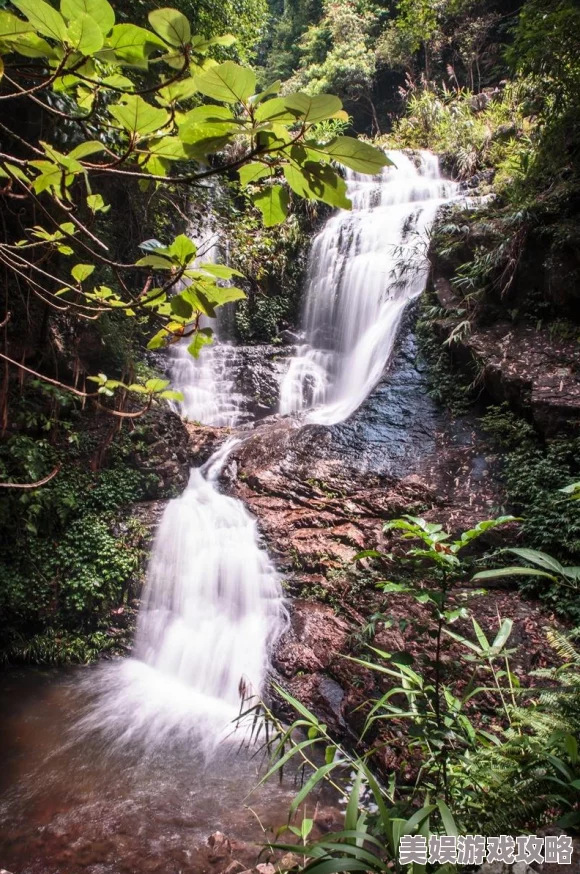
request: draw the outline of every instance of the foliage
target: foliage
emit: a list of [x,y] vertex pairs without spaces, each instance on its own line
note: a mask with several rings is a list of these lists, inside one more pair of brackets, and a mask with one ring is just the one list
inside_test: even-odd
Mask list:
[[484,780],[493,804],[487,804],[487,815],[491,829],[498,834],[507,828],[517,828],[530,822],[537,822],[559,810],[563,813],[557,824],[565,828],[576,828],[580,820],[578,808],[578,789],[580,785],[580,773],[578,757],[578,740],[580,736],[580,657],[574,645],[574,636],[555,631],[547,631],[548,642],[563,662],[559,667],[534,671],[532,676],[541,682],[543,688],[534,691],[532,700],[527,690],[520,690],[516,704],[510,708],[511,724],[503,733],[502,743],[479,751],[468,764],[471,779],[477,783]]
[[427,88],[411,90],[408,96],[406,114],[394,126],[393,134],[384,141],[392,147],[428,148],[442,155],[447,164],[453,166],[459,178],[464,179],[485,168],[499,169],[500,181],[506,182],[513,178],[521,164],[524,155],[531,152],[532,122],[524,115],[524,103],[530,91],[530,83],[525,81],[509,83],[489,97],[484,95],[481,103],[472,91],[465,89],[449,89],[444,86],[438,91]]
[[[268,8],[265,0],[221,0],[218,4],[207,0],[179,0],[179,9],[193,24],[196,32],[202,35],[204,39],[218,37],[225,33],[235,33],[238,41],[231,46],[220,47],[219,53],[246,62],[254,57],[259,42],[264,36],[267,24]],[[112,3],[120,20],[141,25],[147,25],[147,14],[152,5],[146,0],[118,0]]]
[[[147,346],[152,350],[188,336],[194,357],[211,339],[211,329],[200,324],[202,317],[215,318],[217,306],[245,297],[243,291],[226,282],[239,275],[233,268],[211,263],[195,263],[197,244],[183,233],[164,243],[152,239],[141,244],[142,256],[130,264],[118,262],[99,235],[99,224],[112,205],[104,198],[102,184],[110,179],[128,187],[136,182],[144,190],[173,186],[195,186],[214,176],[237,173],[242,187],[252,186],[251,199],[268,227],[284,222],[292,196],[348,208],[345,183],[335,163],[372,174],[389,162],[383,152],[349,137],[335,136],[329,141],[317,137],[316,126],[327,119],[344,117],[338,97],[297,93],[279,96],[279,81],[257,94],[256,72],[229,60],[219,63],[210,53],[236,41],[230,34],[206,38],[192,34],[189,19],[177,9],[155,9],[148,14],[149,29],[128,23],[115,24],[115,12],[106,0],[94,0],[81,8],[71,0],[63,0],[59,11],[44,0],[15,0],[14,5],[23,17],[0,10],[0,55],[9,61],[2,80],[2,101],[31,101],[33,110],[50,123],[41,139],[21,137],[14,127],[2,127],[8,138],[0,162],[4,198],[21,200],[32,216],[23,238],[16,237],[0,245],[0,259],[9,274],[53,312],[93,321],[110,312],[141,320],[156,331]],[[95,393],[73,390],[82,397],[97,398],[120,392],[158,393],[101,376]],[[60,132],[54,123],[64,118],[68,124]]]
[[[387,653],[369,646],[370,658],[346,657],[375,676],[379,693],[361,705],[366,719],[352,751],[332,738],[327,727],[291,695],[275,684],[274,690],[279,700],[298,715],[290,726],[282,725],[267,704],[258,705],[269,727],[264,741],[270,755],[270,768],[263,780],[279,774],[290,761],[300,761],[304,782],[291,806],[291,816],[322,781],[329,781],[346,802],[344,827],[339,833],[312,839],[312,821],[305,818],[301,827],[286,827],[300,841],[269,846],[305,857],[307,871],[333,872],[343,870],[378,871],[399,870],[398,845],[402,834],[510,834],[561,815],[560,826],[577,826],[578,813],[578,702],[580,658],[569,637],[550,630],[547,639],[566,664],[532,673],[541,684],[525,689],[510,663],[512,619],[498,619],[498,630],[491,639],[471,616],[474,637],[452,630],[452,624],[469,615],[465,604],[452,610],[445,602],[450,590],[447,574],[461,574],[460,553],[483,534],[509,518],[483,522],[454,540],[438,525],[410,516],[387,524],[386,530],[420,542],[399,559],[370,550],[360,554],[357,560],[383,558],[396,570],[403,561],[418,565],[423,574],[432,566],[430,579],[424,583],[381,583],[390,597],[409,592],[427,608],[439,628],[431,628],[435,654],[422,670],[406,652]],[[385,786],[376,775],[382,748],[391,749],[396,740],[420,761],[413,787],[399,781],[394,770]],[[443,638],[459,644],[452,668],[440,649]]]
[[[56,465],[61,469],[44,487],[29,489],[6,489],[0,503],[0,521],[4,534],[0,557],[0,610],[3,659],[52,661],[89,659],[97,650],[112,647],[112,639],[102,628],[109,628],[108,614],[134,598],[142,567],[146,531],[138,521],[127,517],[127,506],[149,495],[155,478],[132,467],[136,441],[122,434],[115,437],[109,447],[109,467],[91,471],[90,460],[101,451],[99,445],[104,436],[95,431],[95,422],[88,432],[81,429],[65,392],[64,413],[45,416],[42,406],[33,406],[34,394],[27,394],[19,406],[21,431],[0,444],[0,472],[2,481],[36,481]],[[45,429],[46,438],[37,437],[37,428]]]
[[375,127],[379,128],[371,96],[376,64],[376,60],[372,37],[376,22],[376,16],[370,7],[355,0],[339,0],[339,2],[324,2],[322,19],[307,29],[300,41],[300,67],[289,81],[289,86],[303,88],[307,93],[318,94],[329,90],[337,93],[349,104],[365,101],[375,116]]
[[[299,715],[290,726],[283,725],[264,701],[254,705],[240,717],[245,719],[251,711],[265,718],[266,734],[264,745],[270,753],[271,766],[260,782],[283,773],[284,766],[294,759],[300,762],[307,778],[290,806],[290,815],[294,814],[305,799],[324,781],[329,781],[346,803],[343,829],[315,840],[311,838],[312,820],[304,818],[300,828],[290,825],[280,831],[288,831],[299,839],[298,843],[275,842],[269,845],[272,850],[290,851],[301,856],[306,864],[303,870],[313,874],[332,874],[339,871],[381,872],[406,870],[411,874],[420,874],[421,867],[414,863],[409,867],[400,865],[399,844],[404,835],[456,834],[458,830],[451,812],[442,798],[413,810],[403,811],[378,782],[367,762],[367,757],[352,754],[345,747],[339,747],[330,735],[326,726],[307,708],[276,684],[274,690],[283,703]],[[255,740],[259,738],[264,723],[258,719]],[[345,778],[350,771],[350,786]]]
[[[503,451],[503,471],[506,487],[506,503],[517,513],[522,515],[522,539],[531,548],[547,552],[566,565],[577,565],[580,552],[580,520],[575,501],[566,499],[560,490],[566,484],[574,482],[580,463],[578,440],[553,440],[543,445],[530,424],[510,411],[507,404],[489,408],[481,423]],[[521,583],[522,591],[539,596],[557,613],[576,622],[580,621],[580,604],[577,593],[558,584],[548,585],[531,577]]]

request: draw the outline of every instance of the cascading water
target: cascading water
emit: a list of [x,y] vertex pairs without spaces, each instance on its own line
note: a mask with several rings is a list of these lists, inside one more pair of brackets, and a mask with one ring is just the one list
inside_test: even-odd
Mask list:
[[137,631],[135,655],[104,675],[95,708],[84,718],[81,728],[105,732],[112,741],[145,740],[149,746],[163,744],[171,737],[184,737],[210,749],[230,722],[239,714],[241,701],[260,691],[267,668],[269,648],[284,628],[286,615],[278,575],[265,550],[260,546],[256,523],[240,501],[218,492],[216,481],[230,452],[239,441],[233,438],[221,447],[204,467],[191,470],[190,481],[182,496],[168,503],[156,534]]
[[[202,326],[211,326],[216,334],[213,345],[204,347],[202,354],[196,359],[188,351],[188,340],[172,346],[169,363],[169,373],[173,388],[183,394],[183,400],[175,405],[176,411],[188,420],[218,427],[234,427],[242,423],[246,417],[244,412],[245,398],[236,388],[232,375],[239,363],[239,353],[235,346],[218,339],[217,334],[220,328],[220,313],[218,309],[217,330],[216,323],[205,320]],[[214,263],[219,259],[219,238],[208,226],[202,234],[198,243],[199,261]]]
[[329,425],[343,421],[359,407],[380,379],[392,352],[403,313],[407,304],[424,290],[428,270],[424,251],[427,234],[441,204],[454,195],[455,185],[441,177],[437,157],[426,151],[411,157],[401,152],[388,152],[393,166],[384,169],[380,176],[372,178],[348,171],[348,195],[352,201],[352,210],[339,212],[331,217],[313,243],[310,258],[303,321],[306,343],[292,360],[281,385],[280,411],[285,414],[311,409],[307,421]]

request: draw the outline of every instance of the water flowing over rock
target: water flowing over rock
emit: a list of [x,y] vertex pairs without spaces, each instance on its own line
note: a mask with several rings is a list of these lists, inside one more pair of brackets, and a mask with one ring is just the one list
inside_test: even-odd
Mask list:
[[262,688],[270,648],[283,629],[286,619],[278,574],[259,542],[256,523],[241,501],[218,492],[216,480],[238,440],[227,441],[202,468],[192,469],[189,484],[181,497],[168,503],[157,531],[137,631],[135,657],[106,669],[97,681],[97,697],[93,709],[80,721],[80,730],[106,732],[112,741],[141,740],[152,746],[164,745],[171,737],[183,737],[210,749],[239,713],[241,702]]
[[426,255],[427,234],[441,204],[455,193],[455,184],[441,178],[437,157],[425,151],[411,157],[399,152],[389,152],[393,166],[386,168],[380,176],[372,178],[348,171],[348,193],[353,205],[352,212],[340,211],[328,221],[312,245],[303,317],[306,343],[292,360],[281,386],[280,411],[285,414],[310,409],[309,421],[329,425],[344,421],[359,407],[378,382],[392,353],[403,313],[408,303],[424,290],[428,271]]

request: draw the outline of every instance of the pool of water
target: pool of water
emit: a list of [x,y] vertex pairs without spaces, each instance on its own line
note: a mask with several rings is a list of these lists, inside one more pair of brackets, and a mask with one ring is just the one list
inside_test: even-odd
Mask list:
[[[253,792],[263,770],[263,756],[234,736],[221,743],[210,757],[200,754],[181,736],[158,745],[137,741],[122,745],[111,743],[106,734],[80,732],[74,727],[91,708],[91,688],[102,682],[102,672],[115,669],[109,664],[63,670],[12,670],[0,677],[0,866],[15,874],[141,874],[156,872],[167,874],[224,870],[233,858],[248,866],[255,864],[262,844],[287,820],[289,802],[296,793],[295,774],[286,773],[282,783],[272,779]],[[206,841],[215,831],[221,831],[231,840],[232,852],[225,858],[213,858]],[[320,803],[327,806],[329,799],[319,798]],[[310,799],[309,816],[315,803]]]

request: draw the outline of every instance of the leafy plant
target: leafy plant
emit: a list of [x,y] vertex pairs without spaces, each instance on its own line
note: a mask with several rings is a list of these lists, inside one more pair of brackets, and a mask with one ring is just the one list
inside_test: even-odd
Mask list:
[[[220,63],[211,54],[236,42],[232,35],[205,37],[194,34],[184,12],[169,8],[151,10],[148,17],[149,28],[116,21],[115,10],[106,0],[94,0],[83,6],[63,0],[58,10],[45,0],[17,0],[13,5],[20,15],[0,9],[0,58],[9,58],[0,86],[3,103],[29,101],[32,110],[50,122],[65,119],[70,126],[62,137],[47,125],[43,139],[21,137],[13,117],[4,126],[5,146],[0,158],[1,198],[17,198],[31,219],[23,238],[8,239],[0,245],[0,259],[6,270],[52,313],[66,312],[79,320],[97,320],[113,314],[146,322],[151,334],[148,347],[156,350],[187,336],[194,357],[211,341],[212,331],[200,320],[215,317],[217,307],[244,298],[244,291],[226,282],[241,274],[233,268],[197,260],[197,244],[184,233],[163,242],[151,240],[141,244],[142,257],[121,261],[112,254],[100,231],[102,218],[112,206],[104,195],[107,181],[128,187],[137,183],[143,190],[197,185],[208,179],[236,174],[267,228],[285,221],[292,197],[349,209],[345,182],[335,165],[373,174],[390,162],[382,151],[341,133],[329,137],[324,122],[346,119],[339,99],[329,94],[290,93],[280,97],[280,81],[258,92],[256,72],[229,59]],[[149,402],[166,391],[101,375],[94,377],[98,387],[94,393],[51,380],[61,388],[100,402],[119,391],[149,395]],[[32,371],[2,352],[3,357],[12,367]],[[49,379],[32,370],[37,379]]]

